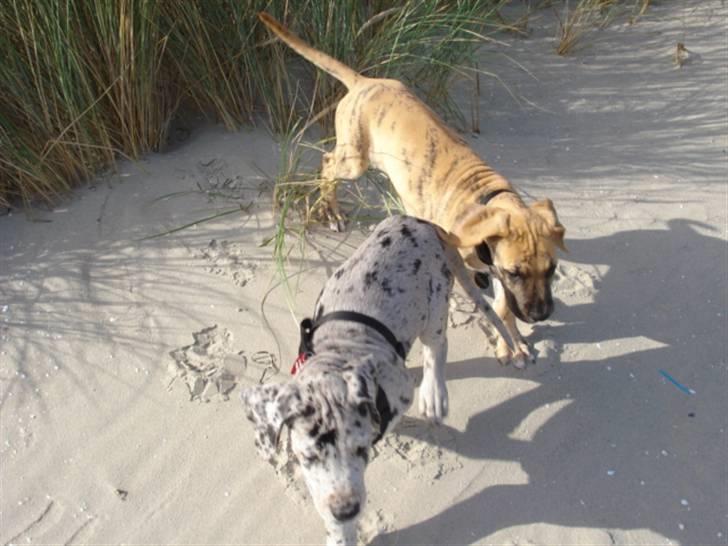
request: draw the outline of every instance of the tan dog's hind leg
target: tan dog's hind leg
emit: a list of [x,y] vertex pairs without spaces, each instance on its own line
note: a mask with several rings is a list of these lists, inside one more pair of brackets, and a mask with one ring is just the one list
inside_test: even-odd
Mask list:
[[493,305],[495,311],[502,320],[508,331],[515,347],[515,352],[512,352],[503,338],[499,334],[496,349],[496,356],[498,360],[502,365],[506,365],[511,361],[516,368],[522,369],[526,367],[528,363],[534,364],[536,358],[531,354],[529,344],[523,339],[518,330],[515,317],[508,308],[507,302],[504,289],[498,279],[492,278],[495,297]]
[[325,153],[322,160],[321,185],[320,189],[325,208],[324,214],[329,222],[330,229],[334,231],[342,231],[345,227],[345,218],[340,209],[336,194],[336,190],[339,180],[355,180],[364,174],[368,167],[368,160],[353,146],[337,147],[333,152]]
[[345,230],[345,219],[340,209],[336,193],[338,183],[338,179],[335,174],[336,170],[334,152],[323,154],[322,162],[320,190],[323,203],[323,215],[328,223],[331,230],[339,232]]
[[334,151],[323,154],[321,176],[321,193],[325,208],[324,214],[329,223],[330,228],[334,231],[342,231],[345,226],[345,218],[339,206],[336,194],[336,189],[339,180],[355,180],[364,174],[369,166],[368,149],[368,143],[362,131],[359,121],[359,112],[353,111],[357,106],[356,93],[349,93],[342,99],[337,107],[335,119],[336,145]]

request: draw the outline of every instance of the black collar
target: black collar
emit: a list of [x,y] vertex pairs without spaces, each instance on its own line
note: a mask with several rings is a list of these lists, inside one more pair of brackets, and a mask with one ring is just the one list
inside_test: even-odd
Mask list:
[[502,193],[509,193],[516,194],[513,190],[505,188],[500,188],[502,189],[497,189],[487,193],[481,195],[478,199],[478,203],[482,205],[487,205],[487,203],[498,195]]
[[407,354],[403,344],[399,342],[391,330],[379,321],[367,315],[361,313],[349,311],[336,311],[324,315],[315,321],[309,318],[304,319],[300,325],[300,331],[301,339],[299,349],[299,354],[314,354],[313,343],[313,336],[316,329],[325,323],[334,320],[357,322],[375,330],[383,336],[390,344],[401,358],[405,361]]

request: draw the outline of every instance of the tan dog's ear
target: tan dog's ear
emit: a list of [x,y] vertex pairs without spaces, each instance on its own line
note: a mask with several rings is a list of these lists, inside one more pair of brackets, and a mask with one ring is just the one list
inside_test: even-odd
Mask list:
[[533,204],[531,207],[546,223],[550,231],[549,235],[557,246],[563,251],[568,252],[564,242],[565,228],[560,223],[557,216],[556,211],[551,200],[549,199],[544,199]]
[[505,210],[479,205],[473,205],[465,216],[454,225],[451,232],[447,234],[445,240],[454,246],[460,248],[473,247],[485,240],[505,237],[510,233],[509,222],[509,215]]

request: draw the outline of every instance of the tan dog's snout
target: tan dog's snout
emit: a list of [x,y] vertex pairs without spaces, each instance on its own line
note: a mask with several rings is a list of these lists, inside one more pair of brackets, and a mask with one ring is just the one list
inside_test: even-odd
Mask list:
[[550,293],[546,298],[535,301],[530,304],[527,313],[528,317],[534,322],[546,320],[553,312],[554,306]]

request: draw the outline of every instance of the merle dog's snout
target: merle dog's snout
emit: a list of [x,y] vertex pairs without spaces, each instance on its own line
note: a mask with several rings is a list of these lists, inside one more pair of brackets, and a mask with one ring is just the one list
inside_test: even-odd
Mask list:
[[330,507],[333,516],[339,521],[346,521],[350,520],[358,515],[360,511],[360,503],[357,501],[352,499],[350,500],[342,501],[334,504]]

